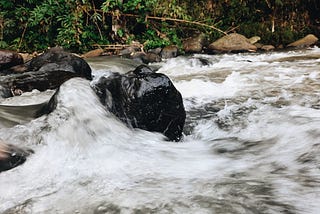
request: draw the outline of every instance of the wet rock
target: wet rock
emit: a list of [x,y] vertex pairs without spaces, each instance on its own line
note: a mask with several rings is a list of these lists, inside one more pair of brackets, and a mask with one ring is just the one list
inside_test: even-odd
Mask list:
[[308,47],[315,44],[318,40],[318,39],[315,35],[311,34],[310,34],[305,37],[294,42],[289,44],[287,47],[301,48]]
[[208,48],[214,53],[233,52],[243,52],[248,51],[250,52],[258,50],[256,46],[251,44],[249,40],[244,36],[236,33],[232,33],[232,34],[227,35],[210,44]]
[[[0,86],[5,89],[13,92],[16,91],[26,92],[35,89],[42,91],[49,89],[55,89],[59,87],[63,82],[71,78],[76,77],[82,77],[90,80],[92,79],[90,66],[81,58],[70,53],[66,52],[61,48],[52,48],[39,56],[34,58],[20,67],[23,73],[18,73],[8,70],[9,74],[4,76],[0,76]],[[17,95],[14,92],[13,95]]]
[[134,59],[133,60],[139,63],[145,63],[143,62],[143,58],[144,58],[146,54],[143,52],[134,52],[129,55],[125,57],[127,58],[130,59]]
[[129,58],[134,60],[140,63],[144,63],[147,64],[156,62],[160,62],[161,61],[161,57],[157,54],[150,52],[146,53],[142,52],[134,52],[136,53],[132,53]]
[[276,48],[272,45],[263,45],[260,49],[264,51],[271,51],[275,49]]
[[202,66],[206,66],[210,65],[210,61],[208,59],[204,58],[197,58],[201,64]]
[[103,104],[122,121],[134,128],[140,128],[145,130],[163,133],[170,140],[178,141],[181,137],[186,115],[181,95],[166,75],[154,72],[147,66],[141,65],[134,70],[122,75],[118,73],[115,73],[107,77],[102,77],[94,87],[93,87]]
[[8,87],[5,87],[0,85],[0,98],[7,98],[12,96],[12,93]]
[[178,47],[173,45],[165,47],[164,47],[161,52],[160,54],[163,59],[165,59],[174,58],[178,56]]
[[[119,56],[124,56],[130,58],[130,56],[134,55],[136,53],[143,52],[143,45],[138,42],[134,42],[134,41],[129,45],[131,46],[123,46],[123,49],[116,51]],[[121,46],[120,47],[121,49]]]
[[98,49],[92,50],[82,55],[83,58],[90,58],[97,57],[102,55],[104,51],[104,50],[100,48]]
[[22,164],[26,161],[26,158],[34,151],[26,149],[22,149],[12,145],[6,144],[1,141],[0,142],[0,172],[8,170],[18,166]]
[[28,66],[25,64],[20,64],[22,65],[18,65],[11,67],[3,72],[3,74],[8,75],[6,74],[20,73],[27,72],[28,70]]
[[146,53],[142,58],[142,61],[146,64],[150,63],[161,62],[161,58],[160,55],[157,54],[152,52],[150,52]]
[[155,48],[153,49],[149,49],[148,52],[150,53],[154,53],[160,55],[160,54],[162,50],[161,48]]
[[61,48],[60,47],[56,47],[50,49],[41,55],[32,59],[29,64],[29,69],[27,70],[34,71],[62,71],[72,73],[90,80],[92,79],[90,66],[86,63],[86,61],[77,56],[74,55],[70,53],[66,52]]
[[137,51],[134,47],[130,46],[125,48],[121,50],[120,50],[118,55],[123,56],[127,56],[127,57],[133,54]]
[[205,42],[205,35],[203,34],[198,35],[198,36],[186,39],[183,43],[183,50],[187,53],[201,53],[203,48],[203,46]]
[[0,50],[0,71],[18,65],[23,64],[23,60],[22,56],[18,53],[13,51],[5,50]]

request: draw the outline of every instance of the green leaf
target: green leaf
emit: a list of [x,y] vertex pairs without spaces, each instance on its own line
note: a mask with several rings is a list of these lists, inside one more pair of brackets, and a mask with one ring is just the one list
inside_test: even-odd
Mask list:
[[118,29],[120,30],[117,30],[117,35],[118,33],[119,37],[123,37],[124,35],[124,31],[122,29]]

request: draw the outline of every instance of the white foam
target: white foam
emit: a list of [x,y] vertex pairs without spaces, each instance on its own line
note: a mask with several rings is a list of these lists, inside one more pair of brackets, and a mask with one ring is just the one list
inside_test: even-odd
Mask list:
[[[128,128],[112,115],[105,110],[91,89],[88,81],[76,78],[65,83],[60,89],[59,104],[54,112],[25,124],[9,128],[0,128],[0,138],[16,145],[26,144],[36,151],[22,166],[0,174],[0,213],[18,205],[17,211],[36,213],[92,213],[101,203],[112,204],[123,213],[132,213],[136,211],[172,213],[209,213],[221,211],[243,213],[254,211],[261,212],[278,212],[315,213],[319,210],[319,159],[316,155],[319,149],[318,145],[320,120],[318,94],[319,66],[309,59],[283,62],[279,59],[286,57],[316,55],[320,52],[319,47],[308,51],[274,53],[270,54],[197,55],[189,57],[180,57],[163,62],[160,71],[169,75],[184,98],[188,110],[202,110],[200,114],[188,112],[188,117],[194,117],[189,126],[191,134],[186,136],[181,143],[165,142],[161,134]],[[214,105],[219,100],[226,101],[219,112],[206,115],[205,105]],[[203,57],[211,62],[206,66],[200,63],[198,57]],[[300,160],[307,156],[305,162]]]
[[217,83],[203,79],[193,79],[189,81],[183,81],[175,82],[175,87],[181,92],[182,96],[186,101],[191,99],[195,102],[189,104],[189,102],[185,102],[185,107],[189,109],[190,105],[194,105],[199,106],[217,99],[226,99],[234,97],[244,86],[241,82],[240,74],[236,72],[232,72],[222,83]]

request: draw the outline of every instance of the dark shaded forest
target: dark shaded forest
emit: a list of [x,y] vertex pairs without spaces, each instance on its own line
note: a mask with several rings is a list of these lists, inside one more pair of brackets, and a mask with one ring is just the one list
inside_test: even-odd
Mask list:
[[130,44],[133,40],[144,44],[146,49],[161,47],[172,44],[180,46],[184,39],[200,32],[205,34],[208,40],[212,41],[230,32],[237,32],[248,37],[255,36],[260,36],[263,43],[278,46],[287,44],[311,32],[320,38],[320,2],[316,0],[202,0],[195,1],[191,0],[174,0],[168,1],[152,0],[15,0],[0,0],[0,48],[31,52],[37,50],[43,50],[50,46],[58,45],[72,51],[83,52],[93,49],[100,45],[115,44]]

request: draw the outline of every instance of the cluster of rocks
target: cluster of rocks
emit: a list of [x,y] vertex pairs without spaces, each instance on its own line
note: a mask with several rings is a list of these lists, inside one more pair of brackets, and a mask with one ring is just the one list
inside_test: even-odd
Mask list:
[[[143,129],[149,131],[162,133],[168,140],[177,141],[181,140],[186,115],[181,95],[167,76],[163,74],[155,72],[145,65],[141,65],[134,70],[124,74],[114,73],[106,77],[100,77],[92,87],[101,102],[105,107],[106,111],[111,112],[129,127]],[[7,51],[0,51],[0,63],[1,67],[0,72],[0,98],[6,98],[12,96],[17,96],[22,93],[36,89],[42,91],[59,88],[63,83],[71,78],[80,77],[90,80],[92,79],[91,69],[84,59],[67,52],[60,48],[52,48],[41,55],[34,58],[30,62],[23,63],[18,53]],[[4,143],[0,143],[0,172],[14,167],[23,163],[31,152]],[[58,89],[46,106],[39,111],[37,115],[49,114],[55,110],[58,101],[57,97],[60,93]]]
[[[261,38],[258,36],[254,36],[250,38],[246,38],[246,37],[240,34],[236,33],[233,33],[226,35],[215,41],[211,43],[206,47],[204,46],[205,42],[205,38],[203,35],[199,35],[198,37],[187,39],[183,44],[184,51],[187,53],[202,53],[200,52],[209,53],[230,53],[247,52],[266,51],[270,51],[276,49],[273,45],[267,45],[259,43]],[[287,45],[287,48],[304,48],[312,46],[318,42],[318,38],[311,34],[310,34],[305,37]]]
[[[193,37],[185,39],[183,43],[182,51],[187,54],[194,53],[205,53],[209,54],[230,53],[248,52],[267,51],[271,51],[279,48],[283,49],[283,47],[277,47],[277,48],[272,45],[267,45],[259,43],[260,37],[256,36],[249,38],[237,33],[232,33],[227,35],[226,35],[215,41],[211,43],[207,43],[205,34],[199,34]],[[162,48],[153,49],[146,52],[141,49],[142,45],[138,45],[134,44],[133,46],[127,47],[117,53],[118,55],[130,58],[147,64],[148,63],[159,62],[164,59],[175,57],[180,53],[178,47],[173,45]],[[311,34],[299,40],[289,44],[285,47],[290,49],[305,48],[313,45],[318,42],[318,38]],[[102,55],[104,53],[103,49],[98,49],[89,52],[83,56],[86,57],[90,57]]]

